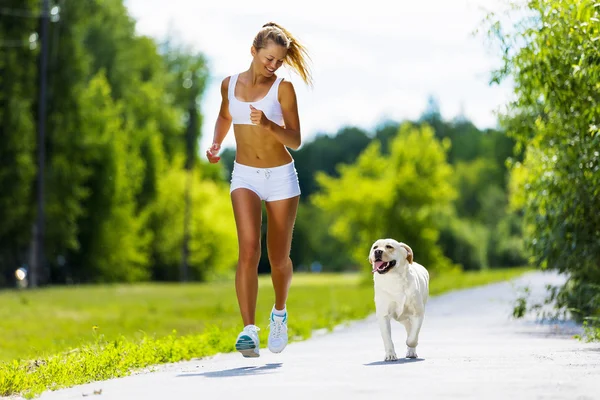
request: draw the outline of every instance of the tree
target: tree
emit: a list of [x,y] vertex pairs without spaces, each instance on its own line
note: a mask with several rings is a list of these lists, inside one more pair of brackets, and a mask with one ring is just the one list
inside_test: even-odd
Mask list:
[[557,301],[557,307],[569,307],[578,318],[590,315],[600,315],[600,193],[600,136],[599,132],[600,104],[600,6],[593,1],[535,0],[514,8],[523,16],[511,31],[497,18],[491,18],[490,33],[499,39],[504,58],[503,67],[493,75],[497,82],[510,76],[514,81],[515,100],[508,105],[501,121],[525,153],[523,162],[516,163],[512,171],[512,204],[515,209],[522,209],[525,215],[527,244],[532,253],[534,265],[568,274],[568,282],[552,295]]
[[[31,233],[34,215],[32,206],[36,168],[34,154],[36,147],[36,127],[34,109],[36,104],[37,50],[34,42],[30,44],[30,36],[35,33],[37,26],[37,18],[4,14],[0,14],[0,242],[0,285],[12,278],[15,269],[27,261],[27,249]],[[2,7],[9,9],[21,9],[24,15],[36,15],[39,10],[39,2],[32,0],[13,0],[2,2]]]
[[368,144],[370,139],[364,130],[354,127],[343,127],[336,133],[334,137],[327,135],[319,135],[312,141],[306,144],[293,155],[296,160],[296,166],[300,179],[300,185],[304,199],[308,199],[318,188],[315,178],[314,171],[318,170],[334,176],[337,174],[336,167],[339,163],[352,163]]
[[[203,179],[201,168],[196,168],[192,173],[193,184],[190,191],[190,203],[193,210],[190,223],[189,272],[191,280],[205,280],[216,275],[222,277],[235,268],[237,257],[237,244],[235,223],[230,201],[228,188],[224,184]],[[183,232],[185,213],[185,205],[182,200],[186,189],[187,173],[183,167],[185,161],[183,156],[175,160],[177,168],[171,168],[160,176],[156,201],[151,204],[148,211],[148,225],[153,233],[152,240],[152,273],[155,280],[178,280],[182,254]]]
[[[45,202],[46,215],[45,246],[50,282],[89,281],[131,281],[151,278],[156,269],[148,267],[162,252],[155,239],[163,233],[152,219],[164,202],[161,191],[167,176],[175,176],[184,169],[209,181],[203,188],[220,194],[223,184],[214,185],[215,169],[196,163],[202,116],[199,105],[208,73],[204,57],[182,46],[158,45],[152,38],[136,35],[134,21],[128,14],[123,0],[60,1],[60,19],[53,19],[49,34],[49,50],[46,142],[38,145],[46,147]],[[34,195],[37,97],[36,88],[37,54],[35,37],[40,9],[39,0],[10,0],[0,14],[0,217],[0,285],[11,279],[15,269],[26,262],[35,211]],[[216,231],[201,224],[191,230],[196,236],[190,238],[190,247],[197,246],[198,240]],[[213,270],[211,265],[198,264],[198,250],[190,249],[197,270]],[[12,9],[19,9],[18,18],[10,13]],[[200,219],[191,216],[192,224]],[[197,273],[201,278],[210,274]]]
[[365,265],[369,247],[376,238],[389,237],[408,243],[414,250],[416,259],[434,271],[442,270],[451,263],[443,255],[437,243],[439,232],[438,220],[440,215],[449,213],[456,193],[451,183],[452,168],[446,161],[445,150],[448,144],[438,141],[429,127],[418,129],[407,123],[401,126],[396,137],[390,142],[390,155],[382,155],[380,143],[374,140],[360,155],[354,165],[338,165],[339,179],[320,173],[316,176],[323,192],[313,195],[314,204],[332,217],[333,221],[329,231],[349,252],[358,265]]
[[143,169],[143,165],[138,148],[131,145],[131,135],[121,116],[121,105],[112,101],[110,94],[110,88],[103,74],[99,74],[91,80],[82,97],[82,131],[87,133],[89,140],[86,154],[89,175],[85,183],[89,193],[83,205],[86,212],[79,221],[79,236],[80,250],[71,262],[78,266],[74,275],[85,281],[91,280],[117,282],[147,280],[150,276],[148,265],[148,250],[149,236],[144,227],[142,218],[136,211],[135,197],[141,188]]
[[330,235],[329,228],[335,219],[332,215],[315,206],[310,200],[300,203],[294,231],[294,236],[290,256],[296,268],[303,267],[306,269],[313,263],[320,263],[323,271],[334,272],[353,270],[358,266],[360,268],[362,263],[357,265],[348,252],[339,250],[345,248],[343,244],[334,236]]

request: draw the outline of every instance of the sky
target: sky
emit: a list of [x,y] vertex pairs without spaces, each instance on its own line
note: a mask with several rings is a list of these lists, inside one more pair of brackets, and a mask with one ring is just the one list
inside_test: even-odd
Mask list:
[[[437,98],[443,118],[448,120],[462,114],[481,129],[497,126],[496,111],[509,100],[512,90],[508,82],[489,86],[491,71],[500,66],[499,50],[486,41],[484,34],[473,35],[487,13],[499,5],[498,0],[371,0],[358,2],[334,0],[309,0],[272,3],[267,2],[191,0],[124,0],[129,12],[136,21],[136,32],[161,40],[170,34],[192,49],[205,54],[211,76],[201,102],[203,116],[201,150],[210,146],[221,99],[219,87],[224,77],[248,70],[251,61],[250,48],[254,37],[264,23],[273,21],[283,26],[308,48],[315,86],[307,87],[296,73],[283,66],[276,74],[293,82],[297,95],[303,142],[309,141],[318,133],[334,134],[343,126],[355,126],[370,131],[386,120],[400,121],[418,119],[425,109],[430,96]],[[233,133],[231,129],[222,147],[234,147]]]

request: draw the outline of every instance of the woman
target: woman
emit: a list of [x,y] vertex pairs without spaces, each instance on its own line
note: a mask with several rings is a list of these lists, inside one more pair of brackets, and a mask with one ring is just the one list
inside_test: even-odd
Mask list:
[[295,90],[292,83],[277,77],[274,73],[285,63],[291,66],[307,84],[311,83],[306,50],[287,30],[272,22],[264,25],[254,39],[251,49],[252,61],[248,70],[224,79],[221,86],[222,101],[214,132],[213,144],[206,154],[209,161],[213,163],[219,162],[218,151],[233,122],[236,145],[236,156],[232,174],[230,191],[237,231],[239,252],[235,283],[236,291],[244,328],[237,338],[235,347],[245,357],[258,357],[260,348],[255,317],[258,289],[258,265],[261,253],[262,200],[265,202],[267,214],[267,247],[275,298],[275,302],[270,317],[269,349],[276,354],[280,352],[288,345],[286,304],[293,271],[290,255],[292,233],[299,201],[300,189],[293,159],[287,148],[297,150],[302,142]]

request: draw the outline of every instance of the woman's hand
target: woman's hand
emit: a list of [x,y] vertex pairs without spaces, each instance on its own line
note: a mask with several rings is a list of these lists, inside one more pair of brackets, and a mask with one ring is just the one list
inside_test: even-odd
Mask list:
[[213,143],[212,145],[206,152],[207,157],[210,163],[216,163],[222,158],[217,155],[221,147],[219,143]]
[[263,111],[257,109],[251,105],[250,106],[251,111],[250,116],[251,122],[256,125],[258,125],[265,128],[269,128],[270,120],[264,115]]

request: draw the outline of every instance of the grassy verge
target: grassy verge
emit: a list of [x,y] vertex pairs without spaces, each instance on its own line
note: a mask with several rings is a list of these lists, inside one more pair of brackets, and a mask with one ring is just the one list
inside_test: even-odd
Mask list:
[[[49,288],[27,292],[12,291],[0,292],[0,338],[0,396],[19,394],[32,398],[43,391],[127,375],[133,370],[156,364],[185,360],[233,350],[233,343],[241,326],[233,284],[226,282],[206,284],[155,284]],[[288,306],[290,312],[289,333],[292,340],[307,339],[315,329],[333,327],[343,322],[364,318],[374,311],[372,285],[364,283],[360,275],[308,275],[296,274]],[[509,279],[520,275],[529,269],[516,269],[442,275],[432,279],[430,292],[434,296],[451,290],[466,288]],[[266,329],[260,331],[261,343],[266,343],[268,314],[273,303],[270,277],[261,277],[256,324]]]

